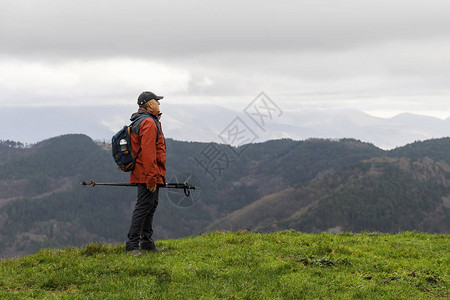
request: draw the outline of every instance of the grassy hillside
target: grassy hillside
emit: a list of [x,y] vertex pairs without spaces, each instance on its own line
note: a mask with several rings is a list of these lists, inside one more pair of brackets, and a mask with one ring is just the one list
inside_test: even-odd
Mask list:
[[101,244],[91,244],[82,249],[69,248],[62,250],[43,250],[34,255],[0,262],[0,299],[26,298],[109,299],[314,299],[322,298],[339,299],[429,299],[439,297],[450,297],[449,285],[450,263],[448,252],[450,241],[448,235],[441,235],[407,232],[395,235],[375,233],[349,234],[307,234],[290,231],[267,234],[258,234],[241,231],[234,233],[217,232],[189,238],[162,241],[156,244],[167,249],[162,253],[149,253],[137,258],[126,254],[123,245],[113,246]]

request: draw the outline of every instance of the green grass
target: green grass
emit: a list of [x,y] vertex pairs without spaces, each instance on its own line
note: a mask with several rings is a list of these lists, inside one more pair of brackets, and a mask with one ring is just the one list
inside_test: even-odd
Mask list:
[[127,255],[123,245],[114,246],[101,244],[91,244],[82,249],[69,248],[62,250],[47,249],[30,256],[0,262],[0,299],[45,298],[86,299],[318,299],[429,299],[450,297],[449,286],[450,263],[449,258],[450,241],[448,235],[441,235],[407,232],[393,235],[375,233],[345,234],[307,234],[290,231],[268,234],[258,234],[241,231],[234,233],[216,232],[195,237],[157,242],[158,246],[166,248],[163,253],[149,253],[139,257]]

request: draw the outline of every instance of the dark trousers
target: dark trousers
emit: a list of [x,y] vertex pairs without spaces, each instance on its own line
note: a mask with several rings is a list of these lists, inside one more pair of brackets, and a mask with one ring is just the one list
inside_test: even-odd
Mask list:
[[153,193],[148,190],[145,184],[139,184],[138,189],[137,200],[131,221],[131,225],[128,234],[128,240],[126,243],[126,251],[130,251],[139,249],[139,243],[142,250],[151,250],[156,248],[152,238],[153,230],[152,226],[153,216],[158,204],[158,198],[159,188]]

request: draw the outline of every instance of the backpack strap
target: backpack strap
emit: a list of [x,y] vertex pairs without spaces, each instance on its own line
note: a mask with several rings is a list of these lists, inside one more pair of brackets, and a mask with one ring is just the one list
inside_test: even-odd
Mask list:
[[159,138],[159,134],[163,133],[162,132],[159,121],[152,117],[152,118],[155,122],[155,124],[157,128],[156,144],[157,142],[158,144]]
[[159,134],[163,133],[162,132],[160,124],[158,120],[154,117],[150,115],[143,115],[141,116],[140,116],[132,122],[128,128],[128,133],[131,137],[131,128],[134,124],[136,122],[141,119],[145,118],[149,118],[149,117],[153,119],[157,128],[156,143],[158,142],[159,138]]

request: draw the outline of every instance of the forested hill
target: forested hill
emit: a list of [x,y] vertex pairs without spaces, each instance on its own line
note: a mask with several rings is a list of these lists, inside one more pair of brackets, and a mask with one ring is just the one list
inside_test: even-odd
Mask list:
[[[197,198],[176,198],[166,190],[161,190],[159,207],[155,217],[155,238],[181,237],[207,231],[248,229],[253,231],[268,232],[291,228],[307,232],[373,231],[394,232],[410,230],[445,233],[450,232],[450,137],[414,143],[391,151],[384,151],[373,145],[350,139],[336,140],[311,139],[302,142],[285,139],[247,145],[236,149],[225,145],[167,140],[167,181],[188,181],[197,185]],[[117,170],[107,144],[98,144],[85,135],[66,135],[44,141],[30,147],[11,141],[0,142],[0,154],[4,158],[0,163],[0,253],[3,258],[32,252],[43,247],[81,246],[91,241],[124,242],[136,193],[135,188],[111,187],[81,187],[81,179],[101,181],[126,182],[129,175]]]

